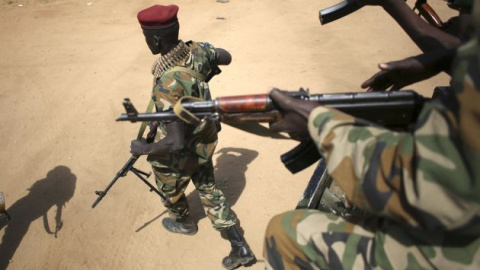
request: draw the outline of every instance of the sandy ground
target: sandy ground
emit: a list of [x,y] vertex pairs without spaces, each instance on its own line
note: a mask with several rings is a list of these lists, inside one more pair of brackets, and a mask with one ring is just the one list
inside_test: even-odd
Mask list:
[[[129,143],[136,135],[139,124],[119,123],[113,120],[124,110],[120,102],[128,96],[140,110],[147,106],[151,83],[150,67],[155,58],[149,52],[136,19],[137,11],[154,4],[171,4],[165,1],[129,0],[125,1],[99,0],[74,1],[70,0],[1,0],[0,12],[0,190],[6,194],[7,208],[12,218],[6,227],[2,216],[0,252],[0,269],[222,269],[221,260],[229,251],[229,243],[213,230],[200,205],[198,195],[191,186],[187,191],[192,214],[199,224],[199,233],[193,237],[167,233],[160,224],[166,212],[157,196],[132,175],[120,179],[96,209],[90,208],[96,197],[94,190],[103,190],[129,157]],[[337,1],[277,0],[232,0],[226,4],[209,1],[178,0],[174,3],[180,6],[181,38],[185,40],[208,41],[231,52],[234,61],[210,82],[214,96],[265,93],[273,86],[290,90],[306,87],[313,93],[361,91],[359,85],[377,71],[377,62],[400,59],[420,52],[397,25],[378,7],[365,8],[338,22],[321,26],[318,19],[318,10],[332,5]],[[293,176],[280,163],[279,156],[297,144],[292,141],[263,138],[224,126],[214,158],[217,180],[239,217],[247,239],[259,262],[249,269],[263,269],[262,246],[265,227],[273,215],[294,208],[314,168],[309,168]],[[440,75],[430,80],[409,87],[429,96],[436,85],[448,85],[448,76]],[[454,13],[441,2],[431,4],[444,19]],[[55,217],[60,208],[63,225],[55,236]],[[149,171],[148,163],[142,158],[137,164],[138,168]]]

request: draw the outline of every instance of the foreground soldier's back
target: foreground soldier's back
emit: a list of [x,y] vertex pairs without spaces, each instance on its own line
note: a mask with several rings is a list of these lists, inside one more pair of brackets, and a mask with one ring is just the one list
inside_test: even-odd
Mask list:
[[397,133],[381,128],[365,126],[358,120],[334,110],[319,106],[311,112],[309,118],[309,130],[321,153],[326,159],[329,173],[353,203],[372,213],[371,217],[361,221],[346,220],[337,216],[313,210],[292,211],[274,217],[267,228],[264,253],[268,266],[274,269],[438,269],[480,269],[480,57],[480,1],[476,0],[474,12],[476,31],[472,40],[458,49],[452,68],[452,87],[455,93],[446,99],[426,105],[421,114],[414,133]]

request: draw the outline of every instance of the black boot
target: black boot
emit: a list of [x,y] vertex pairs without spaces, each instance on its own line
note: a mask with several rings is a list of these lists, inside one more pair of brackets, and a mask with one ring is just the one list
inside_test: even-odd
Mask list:
[[222,263],[225,268],[230,269],[234,269],[241,265],[248,266],[256,262],[255,256],[241,233],[236,225],[226,228],[225,233],[231,244],[232,249],[229,255],[223,259]]
[[189,216],[185,216],[185,217],[174,219],[176,218],[164,218],[162,221],[163,226],[169,231],[174,233],[178,233],[188,235],[193,235],[197,233],[198,229],[197,225],[195,223]]

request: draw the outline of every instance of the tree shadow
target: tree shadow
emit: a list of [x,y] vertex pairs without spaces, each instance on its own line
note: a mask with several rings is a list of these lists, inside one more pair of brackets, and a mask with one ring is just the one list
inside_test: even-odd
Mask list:
[[[3,217],[0,223],[0,230],[5,226],[5,231],[0,246],[0,269],[6,269],[9,263],[27,232],[31,223],[42,216],[45,230],[56,237],[58,232],[63,226],[62,215],[62,209],[69,200],[73,197],[76,185],[76,176],[72,174],[69,168],[65,166],[58,166],[48,172],[46,178],[37,181],[28,189],[29,194],[12,204],[7,210],[12,219],[7,222]],[[47,215],[49,210],[52,206],[56,206],[55,227],[53,231],[50,227]]]
[[[223,148],[214,154],[220,154],[216,160],[216,164],[214,168],[214,172],[217,186],[224,194],[231,207],[233,207],[240,197],[246,185],[246,180],[245,173],[248,168],[248,164],[252,162],[258,155],[257,151],[242,148],[226,147],[228,148]],[[195,222],[206,217],[201,202],[198,192],[195,190],[190,193],[187,197],[189,202],[190,210],[189,208],[190,215]]]

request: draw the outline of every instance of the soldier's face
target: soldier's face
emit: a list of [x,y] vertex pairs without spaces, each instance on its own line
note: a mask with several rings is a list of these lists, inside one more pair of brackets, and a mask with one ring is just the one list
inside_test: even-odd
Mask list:
[[170,26],[170,27],[158,29],[143,29],[143,32],[146,39],[147,44],[153,54],[159,54],[159,53],[163,55],[167,53],[170,49],[178,43],[179,27],[179,23],[177,22]]
[[154,55],[158,54],[162,52],[161,44],[162,44],[160,36],[156,35],[155,34],[153,31],[143,31],[146,41],[147,44],[149,48]]

